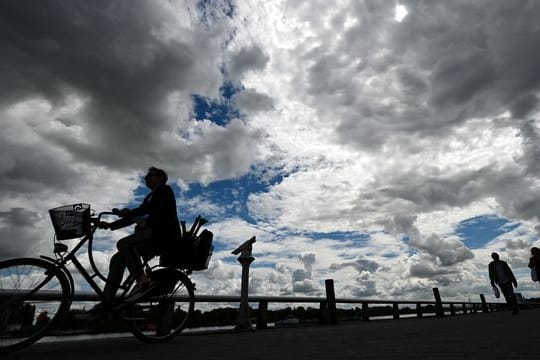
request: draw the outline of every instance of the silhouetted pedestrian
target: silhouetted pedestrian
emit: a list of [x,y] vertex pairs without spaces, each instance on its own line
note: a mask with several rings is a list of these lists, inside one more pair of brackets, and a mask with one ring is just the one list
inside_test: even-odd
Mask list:
[[532,247],[531,250],[531,255],[532,255],[529,262],[528,267],[531,268],[531,274],[532,280],[537,282],[540,281],[540,249],[536,247]]
[[491,255],[493,261],[489,263],[488,270],[489,268],[489,276],[492,286],[498,285],[505,298],[508,305],[513,311],[513,314],[519,314],[519,308],[514,290],[515,286],[517,289],[517,281],[513,273],[508,264],[504,261],[500,260],[498,253],[494,252]]

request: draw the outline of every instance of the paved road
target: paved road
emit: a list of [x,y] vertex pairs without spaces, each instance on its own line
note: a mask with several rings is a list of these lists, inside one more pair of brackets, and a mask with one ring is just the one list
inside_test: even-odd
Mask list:
[[292,360],[305,359],[438,359],[538,359],[540,309],[523,311],[517,317],[508,312],[447,317],[440,319],[434,318],[393,320],[362,322],[345,322],[332,326],[316,326],[274,329],[244,333],[227,333],[181,336],[169,343],[154,345],[147,345],[133,338],[78,341],[50,344],[37,344],[20,352],[5,356],[5,360],[12,359],[66,360],[74,358],[78,360],[123,360],[154,359],[158,360],[181,359],[197,360],[222,359]]

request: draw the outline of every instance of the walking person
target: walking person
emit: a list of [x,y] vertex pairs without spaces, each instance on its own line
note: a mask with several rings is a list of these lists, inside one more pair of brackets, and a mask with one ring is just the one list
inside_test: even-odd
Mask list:
[[532,280],[536,282],[540,281],[540,249],[536,247],[532,247],[531,250],[531,255],[532,255],[529,262],[528,267],[531,268],[531,276]]
[[490,281],[492,286],[498,285],[505,298],[507,304],[514,314],[519,314],[519,308],[516,296],[514,292],[514,287],[517,287],[517,281],[507,262],[500,260],[498,253],[494,252],[491,255],[493,261],[489,263],[488,269]]

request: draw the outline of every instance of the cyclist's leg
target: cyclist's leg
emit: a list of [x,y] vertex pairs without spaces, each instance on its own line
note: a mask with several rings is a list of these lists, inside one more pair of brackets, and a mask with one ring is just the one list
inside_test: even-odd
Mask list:
[[121,253],[117,252],[111,259],[109,266],[109,272],[105,286],[103,290],[104,301],[108,305],[112,304],[113,300],[120,285],[127,265],[125,260]]
[[150,241],[151,237],[150,229],[148,232],[142,231],[137,231],[133,234],[119,240],[117,244],[118,252],[112,256],[109,266],[109,271],[106,283],[103,292],[105,307],[109,307],[114,305],[114,301],[117,291],[121,284],[126,267],[136,278],[143,274],[142,265],[139,254],[144,255],[150,251],[151,245]]
[[130,273],[139,281],[144,275],[141,256],[151,252],[153,248],[151,240],[152,234],[151,229],[147,228],[146,229],[137,231],[133,234],[118,241],[117,246],[119,252],[122,256]]

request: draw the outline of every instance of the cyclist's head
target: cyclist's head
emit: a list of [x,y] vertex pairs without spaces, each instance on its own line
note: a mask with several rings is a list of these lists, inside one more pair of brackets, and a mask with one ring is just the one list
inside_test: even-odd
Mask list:
[[145,179],[154,176],[158,177],[160,179],[159,184],[159,185],[163,185],[164,184],[168,181],[168,177],[167,173],[163,170],[155,167],[150,167],[146,176],[145,175]]

